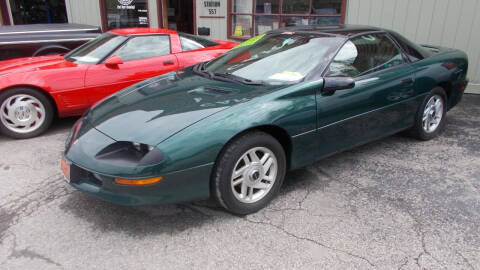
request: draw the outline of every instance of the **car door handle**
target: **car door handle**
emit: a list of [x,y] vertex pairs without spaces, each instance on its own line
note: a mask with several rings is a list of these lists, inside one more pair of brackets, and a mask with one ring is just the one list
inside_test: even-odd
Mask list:
[[164,61],[163,64],[166,65],[173,65],[174,63],[174,62],[170,60],[168,61]]
[[411,78],[405,78],[407,79],[403,79],[402,82],[403,85],[409,85],[413,83],[413,79]]

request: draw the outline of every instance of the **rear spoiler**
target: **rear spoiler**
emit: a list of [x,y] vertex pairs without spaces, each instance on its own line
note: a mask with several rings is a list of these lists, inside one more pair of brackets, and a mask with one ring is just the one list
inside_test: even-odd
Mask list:
[[419,45],[423,48],[424,48],[430,51],[431,52],[436,53],[440,52],[440,48],[436,46],[430,45],[423,44]]

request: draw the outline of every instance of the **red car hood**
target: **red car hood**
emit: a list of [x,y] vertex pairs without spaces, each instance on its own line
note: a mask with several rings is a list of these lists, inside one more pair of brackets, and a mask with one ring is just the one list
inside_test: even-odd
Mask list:
[[228,48],[232,48],[240,44],[238,42],[225,40],[211,39],[214,41],[221,44],[221,45],[225,45],[230,47]]
[[66,61],[62,56],[58,55],[52,56],[44,56],[12,59],[4,61],[0,61],[0,75],[4,75],[9,73],[16,72],[22,73],[37,70],[42,70],[62,68],[69,67],[74,67],[78,66],[74,63]]

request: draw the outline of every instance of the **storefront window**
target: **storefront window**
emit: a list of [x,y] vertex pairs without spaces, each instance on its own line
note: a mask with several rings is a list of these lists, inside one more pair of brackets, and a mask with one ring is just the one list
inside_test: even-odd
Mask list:
[[10,0],[10,6],[12,14],[13,22],[15,25],[24,24],[51,23],[66,23],[68,22],[66,9],[65,4],[65,0]]
[[332,14],[340,14],[341,12],[342,4],[342,0],[312,0],[312,14],[326,15],[327,14],[331,15]]
[[259,35],[272,30],[289,26],[310,25],[326,25],[339,24],[343,22],[345,16],[344,11],[347,0],[251,0],[230,0],[229,18],[231,25],[229,32],[229,37],[236,39],[247,39],[255,35]]
[[284,14],[309,14],[310,0],[283,0],[282,10]]
[[252,16],[250,15],[232,15],[232,25],[233,29],[231,29],[233,34],[233,36],[242,38],[243,37],[247,37],[245,38],[251,37]]
[[237,13],[252,13],[252,1],[238,0],[232,0],[232,12]]
[[106,26],[108,30],[117,28],[136,27],[148,27],[149,25],[147,0],[104,0],[106,15]]
[[283,17],[282,20],[283,22],[282,26],[287,27],[294,26],[309,25],[309,18],[307,17],[291,16],[287,16],[289,17]]
[[259,35],[272,30],[280,28],[279,27],[279,16],[255,16],[255,35]]
[[279,0],[256,0],[255,3],[256,4],[255,9],[256,7],[255,11],[256,13],[269,14],[279,14]]
[[340,24],[340,17],[312,17],[310,23],[312,25],[329,25]]

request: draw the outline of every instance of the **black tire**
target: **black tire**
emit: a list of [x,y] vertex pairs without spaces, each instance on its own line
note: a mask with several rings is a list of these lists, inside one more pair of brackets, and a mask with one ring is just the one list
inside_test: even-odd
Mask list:
[[[213,170],[211,182],[211,191],[213,196],[220,205],[233,214],[244,215],[256,212],[266,206],[278,193],[282,185],[286,170],[286,162],[285,151],[279,142],[273,137],[266,133],[258,131],[253,131],[240,136],[229,143],[220,153]],[[271,187],[259,201],[247,203],[241,201],[235,197],[233,189],[231,185],[233,169],[241,157],[249,150],[256,147],[263,147],[271,151],[275,156],[278,165],[275,180]]]
[[45,110],[45,114],[44,119],[42,124],[38,125],[34,130],[24,133],[16,132],[8,128],[4,123],[0,114],[0,132],[9,137],[16,139],[22,139],[31,138],[39,135],[46,131],[50,126],[54,118],[54,108],[52,104],[48,98],[44,94],[37,90],[28,88],[12,88],[4,91],[0,91],[0,111],[2,106],[6,100],[13,96],[21,94],[27,95],[33,97],[39,101]]
[[[444,89],[440,87],[436,87],[430,91],[430,92],[425,98],[419,107],[415,117],[415,123],[413,127],[408,131],[408,135],[415,138],[419,140],[426,141],[436,137],[442,132],[445,126],[446,121],[447,105],[447,97]],[[430,99],[435,95],[440,96],[443,102],[443,114],[440,122],[435,130],[431,132],[426,131],[423,126],[423,114],[427,104]]]

